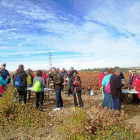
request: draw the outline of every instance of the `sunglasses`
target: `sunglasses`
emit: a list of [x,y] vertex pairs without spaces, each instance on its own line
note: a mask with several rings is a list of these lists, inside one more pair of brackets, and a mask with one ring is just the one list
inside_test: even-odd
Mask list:
[[137,72],[135,71],[134,71],[132,72]]

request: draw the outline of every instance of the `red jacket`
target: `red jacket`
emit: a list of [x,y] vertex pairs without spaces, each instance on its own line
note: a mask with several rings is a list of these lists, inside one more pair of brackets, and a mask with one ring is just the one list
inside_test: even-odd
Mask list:
[[104,73],[100,73],[99,78],[99,83],[100,89],[102,86],[102,81],[105,76],[105,74]]
[[140,100],[140,81],[139,79],[136,83],[136,87],[135,90],[138,91],[138,97]]
[[46,73],[42,73],[42,77],[45,79],[45,83],[47,81],[46,78],[48,78],[47,74]]

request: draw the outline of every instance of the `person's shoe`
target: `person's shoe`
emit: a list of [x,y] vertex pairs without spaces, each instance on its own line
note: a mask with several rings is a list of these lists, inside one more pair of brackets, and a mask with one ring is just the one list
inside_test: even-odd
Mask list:
[[64,109],[64,107],[60,107],[60,109]]
[[52,110],[55,111],[60,110],[60,108],[58,107]]

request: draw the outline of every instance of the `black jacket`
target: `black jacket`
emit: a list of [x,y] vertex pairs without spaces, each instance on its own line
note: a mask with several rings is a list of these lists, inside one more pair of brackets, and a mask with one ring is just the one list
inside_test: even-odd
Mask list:
[[[75,87],[73,83],[75,81],[75,77],[73,75],[69,80],[70,88],[72,93],[74,91],[74,87]],[[77,82],[78,80],[81,84],[81,80],[79,76],[77,78]]]
[[115,74],[113,74],[110,78],[110,85],[111,91],[111,95],[116,98],[123,99],[122,93],[122,89],[120,89],[124,86],[121,82],[119,76],[118,76]]
[[19,75],[20,79],[23,84],[22,85],[23,88],[27,88],[27,78],[26,80],[27,76],[25,72],[26,71],[23,71],[19,70],[15,75],[14,78],[14,82],[15,84],[15,80],[18,75]]
[[68,77],[71,78],[73,76],[74,72],[74,70],[70,71],[70,72]]

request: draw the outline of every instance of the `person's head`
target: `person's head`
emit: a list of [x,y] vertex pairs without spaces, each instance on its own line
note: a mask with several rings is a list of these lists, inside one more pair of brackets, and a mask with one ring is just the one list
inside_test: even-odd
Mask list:
[[70,71],[73,71],[75,69],[72,67],[71,66]]
[[135,76],[136,73],[136,69],[133,69],[132,72]]
[[120,74],[120,68],[118,67],[114,67],[113,71],[114,73],[115,74],[119,76]]
[[42,77],[42,71],[40,70],[37,71],[37,76],[40,77]]
[[62,72],[65,72],[65,68],[64,69],[63,67]]
[[75,69],[73,75],[75,77],[76,77],[78,73]]
[[33,72],[30,68],[30,72],[32,75]]
[[51,70],[52,73],[55,74],[57,70],[56,69],[54,66]]
[[106,76],[108,73],[108,69],[104,69],[103,71]]
[[29,75],[30,73],[30,71],[28,70],[26,70],[26,74]]
[[21,63],[21,65],[19,65],[19,70],[24,71],[24,67]]
[[111,68],[108,70],[108,74],[113,74],[113,69]]
[[42,73],[45,73],[45,69],[44,70],[43,68]]
[[1,70],[4,70],[6,66],[6,63],[2,63],[4,64],[1,64]]

